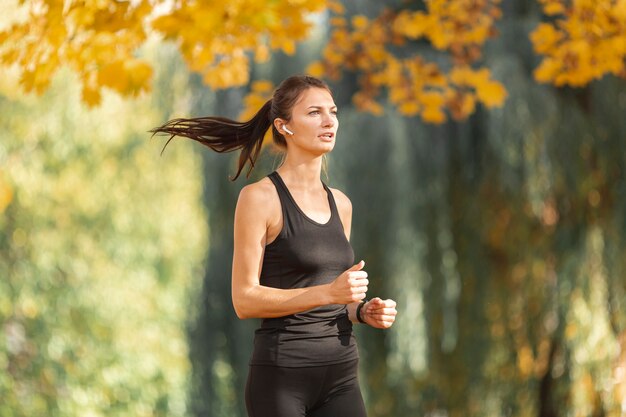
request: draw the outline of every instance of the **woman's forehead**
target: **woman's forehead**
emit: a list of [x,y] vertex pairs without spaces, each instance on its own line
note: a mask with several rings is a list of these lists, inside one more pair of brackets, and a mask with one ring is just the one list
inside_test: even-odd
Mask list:
[[305,108],[312,107],[312,106],[328,108],[336,106],[332,97],[332,96],[328,90],[321,88],[308,88],[307,90],[303,91],[300,97],[296,103],[294,107]]

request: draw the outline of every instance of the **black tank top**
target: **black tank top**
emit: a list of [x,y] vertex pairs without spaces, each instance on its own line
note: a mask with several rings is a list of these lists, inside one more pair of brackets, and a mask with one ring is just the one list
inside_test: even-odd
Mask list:
[[[354,264],[354,252],[345,234],[332,192],[322,181],[331,209],[331,217],[327,223],[321,224],[306,216],[297,205],[279,174],[275,171],[267,175],[277,188],[282,210],[283,226],[277,238],[265,247],[260,281],[261,285],[283,289],[300,288],[329,283]],[[256,329],[251,365],[272,365],[290,367],[298,367],[333,364],[358,358],[357,348],[346,306],[342,304],[331,304],[283,317],[263,319],[260,328]]]

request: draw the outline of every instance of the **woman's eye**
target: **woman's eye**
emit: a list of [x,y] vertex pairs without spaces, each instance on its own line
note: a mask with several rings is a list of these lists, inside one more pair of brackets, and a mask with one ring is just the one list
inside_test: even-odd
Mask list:
[[312,114],[317,114],[320,112],[318,111],[312,111],[308,114],[314,115]]

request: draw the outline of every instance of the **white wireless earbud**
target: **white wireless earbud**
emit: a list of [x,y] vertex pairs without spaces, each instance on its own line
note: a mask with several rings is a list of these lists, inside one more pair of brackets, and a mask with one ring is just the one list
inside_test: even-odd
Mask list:
[[288,129],[284,124],[283,126],[283,130],[288,133],[288,134],[293,135],[294,133]]

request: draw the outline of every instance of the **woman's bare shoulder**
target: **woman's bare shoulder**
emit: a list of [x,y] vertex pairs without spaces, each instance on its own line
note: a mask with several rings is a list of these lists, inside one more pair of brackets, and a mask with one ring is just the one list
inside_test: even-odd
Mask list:
[[240,191],[237,205],[249,209],[259,212],[271,213],[280,204],[275,186],[267,176],[258,181],[244,186]]
[[351,213],[352,209],[352,204],[350,200],[346,194],[342,191],[338,189],[329,187],[332,193],[334,198],[337,205],[338,210],[343,213]]

